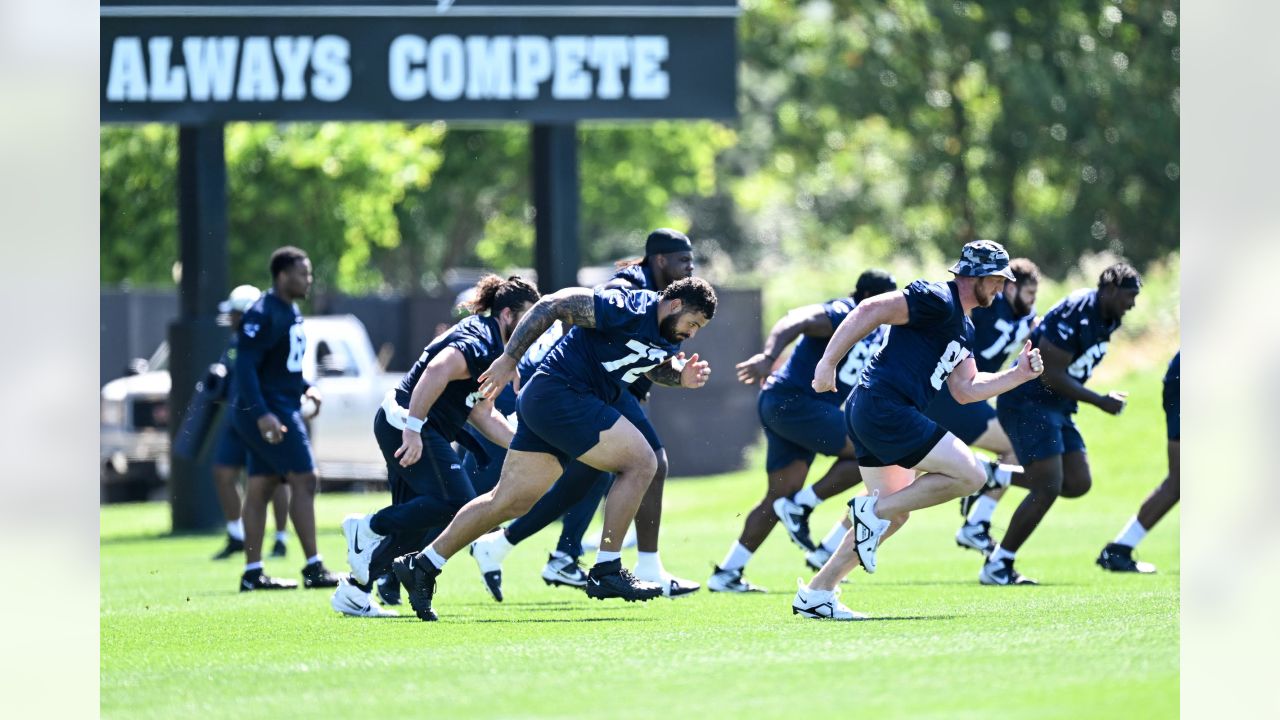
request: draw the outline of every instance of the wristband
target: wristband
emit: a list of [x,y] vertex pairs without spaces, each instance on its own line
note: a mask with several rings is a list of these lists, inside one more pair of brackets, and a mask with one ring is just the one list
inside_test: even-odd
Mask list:
[[406,418],[405,425],[407,429],[420,434],[425,423],[425,420],[410,416]]

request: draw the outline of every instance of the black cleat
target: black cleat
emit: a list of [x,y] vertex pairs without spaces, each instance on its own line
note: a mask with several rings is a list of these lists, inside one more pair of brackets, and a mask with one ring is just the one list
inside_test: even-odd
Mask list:
[[441,572],[428,561],[418,559],[414,552],[396,558],[392,564],[392,569],[399,582],[408,592],[410,604],[420,620],[427,621],[436,621],[438,617],[432,607],[432,600],[435,590],[436,580]]
[[274,558],[283,558],[287,556],[287,546],[284,540],[277,539],[274,543],[270,556]]
[[379,578],[376,583],[376,589],[379,597],[385,605],[393,606],[397,606],[401,604],[401,586],[398,579],[393,573],[389,573]]
[[242,540],[238,540],[227,534],[226,541],[226,546],[211,558],[214,560],[224,560],[229,558],[234,555],[242,553],[244,549],[244,544]]
[[1114,572],[1123,572],[1145,574],[1155,573],[1156,569],[1153,564],[1134,560],[1132,556],[1133,547],[1110,542],[1101,552],[1096,560],[1096,564],[1106,570]]
[[817,548],[810,537],[809,519],[813,509],[797,503],[789,497],[777,498],[773,504],[773,510],[792,542],[807,552],[812,552]]
[[980,489],[976,492],[970,495],[960,498],[959,502],[961,516],[967,519],[970,511],[979,498],[987,491],[985,487]]
[[620,560],[614,560],[603,563],[598,563],[589,571],[586,592],[588,596],[597,599],[620,598],[629,602],[650,600],[662,595],[662,587],[656,584],[639,581],[627,569],[623,568]]
[[333,574],[323,565],[322,561],[318,560],[305,566],[302,570],[302,574],[304,587],[309,589],[324,588],[336,588],[342,576]]
[[240,592],[247,592],[261,590],[280,590],[297,589],[298,585],[295,581],[274,578],[267,576],[261,568],[245,571],[242,576],[239,588]]

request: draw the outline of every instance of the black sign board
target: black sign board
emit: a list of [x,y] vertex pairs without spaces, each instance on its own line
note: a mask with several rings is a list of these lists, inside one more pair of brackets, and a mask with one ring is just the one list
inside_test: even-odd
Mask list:
[[168,122],[190,124],[244,120],[517,120],[543,123],[598,119],[730,118],[736,115],[736,3],[732,0],[556,0],[552,3],[464,0],[415,3],[391,0],[370,3],[282,0],[254,5],[206,0],[197,5],[177,5],[149,0],[106,0],[101,7],[100,119],[105,122]]

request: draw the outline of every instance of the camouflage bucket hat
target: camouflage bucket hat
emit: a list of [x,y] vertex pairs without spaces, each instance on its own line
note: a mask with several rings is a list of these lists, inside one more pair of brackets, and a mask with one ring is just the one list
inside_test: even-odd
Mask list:
[[1010,258],[1006,250],[997,242],[986,240],[978,240],[966,244],[962,250],[960,259],[948,270],[957,276],[980,277],[999,275],[1011,281],[1016,280],[1009,266]]

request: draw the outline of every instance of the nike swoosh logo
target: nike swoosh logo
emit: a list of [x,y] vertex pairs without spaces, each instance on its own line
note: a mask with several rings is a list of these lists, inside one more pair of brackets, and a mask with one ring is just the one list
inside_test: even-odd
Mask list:
[[352,541],[354,548],[356,554],[360,554],[364,551],[360,547],[358,543],[358,527],[353,536]]
[[599,581],[594,578],[589,577],[588,579],[593,585],[600,586],[600,585]]

